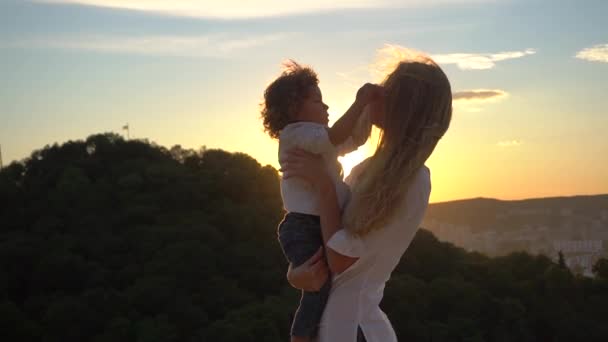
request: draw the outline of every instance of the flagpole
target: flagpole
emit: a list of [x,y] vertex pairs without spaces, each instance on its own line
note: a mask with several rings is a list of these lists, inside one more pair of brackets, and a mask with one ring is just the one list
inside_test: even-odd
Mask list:
[[122,127],[122,129],[127,131],[127,140],[130,140],[130,134],[129,127],[129,123],[126,124],[126,125]]

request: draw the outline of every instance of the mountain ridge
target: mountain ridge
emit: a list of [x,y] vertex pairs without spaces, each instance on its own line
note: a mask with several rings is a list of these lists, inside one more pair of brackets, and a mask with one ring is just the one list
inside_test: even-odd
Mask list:
[[579,195],[571,195],[544,197],[535,197],[522,199],[510,200],[501,199],[489,197],[476,197],[459,199],[446,201],[436,202],[430,203],[429,206],[460,203],[463,202],[481,201],[504,202],[511,203],[520,202],[524,202],[542,200],[549,200],[572,199],[580,198],[601,197],[607,197],[608,199],[608,194],[595,194],[587,195],[581,194]]

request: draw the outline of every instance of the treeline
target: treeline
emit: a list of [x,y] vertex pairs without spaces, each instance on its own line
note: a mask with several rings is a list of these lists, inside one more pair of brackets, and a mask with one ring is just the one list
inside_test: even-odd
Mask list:
[[[278,174],[274,168],[262,165],[245,154],[213,150],[167,149],[141,140],[126,141],[116,134],[100,134],[34,151],[29,158],[6,166],[0,173],[0,335],[4,341],[235,341],[288,341],[289,324],[300,294],[287,285],[285,278],[286,263],[277,243],[275,229],[282,216]],[[575,276],[564,266],[545,257],[519,253],[500,258],[490,258],[439,242],[430,232],[420,230],[388,285],[382,306],[392,321],[401,341],[608,341],[608,260],[601,259],[595,267],[597,278]]]

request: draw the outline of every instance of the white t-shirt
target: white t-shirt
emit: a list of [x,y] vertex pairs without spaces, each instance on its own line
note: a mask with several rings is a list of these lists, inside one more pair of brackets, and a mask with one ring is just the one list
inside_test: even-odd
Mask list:
[[[422,220],[428,204],[431,188],[429,168],[424,166],[419,169],[391,220],[384,227],[361,238],[356,238],[343,229],[337,231],[327,242],[327,246],[341,254],[360,258],[344,272],[333,277],[330,295],[321,320],[317,342],[356,342],[357,329],[360,325],[367,342],[398,342],[395,333],[389,320],[379,307],[384,291],[385,285],[416,233]],[[365,166],[364,161],[353,170],[346,181],[350,186],[354,185]]]
[[[331,178],[335,185],[340,208],[344,207],[350,196],[350,190],[343,180],[342,168],[336,157],[355,151],[369,136],[371,129],[368,113],[364,112],[358,121],[350,137],[342,144],[335,146],[330,141],[327,126],[311,122],[299,122],[288,124],[279,134],[279,161],[284,157],[287,151],[296,147],[313,153],[322,155]],[[281,194],[285,211],[314,215],[319,215],[319,207],[318,198],[314,188],[310,183],[300,178],[294,177],[286,179],[281,179]]]

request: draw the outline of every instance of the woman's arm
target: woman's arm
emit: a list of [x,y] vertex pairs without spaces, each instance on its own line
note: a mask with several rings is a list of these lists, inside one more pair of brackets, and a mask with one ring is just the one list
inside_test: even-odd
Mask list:
[[328,247],[327,243],[336,232],[341,229],[341,213],[334,184],[331,181],[318,184],[319,198],[320,220],[324,244],[326,248],[327,259],[329,268],[332,274],[340,274],[356,262],[358,258],[355,258],[341,254]]

